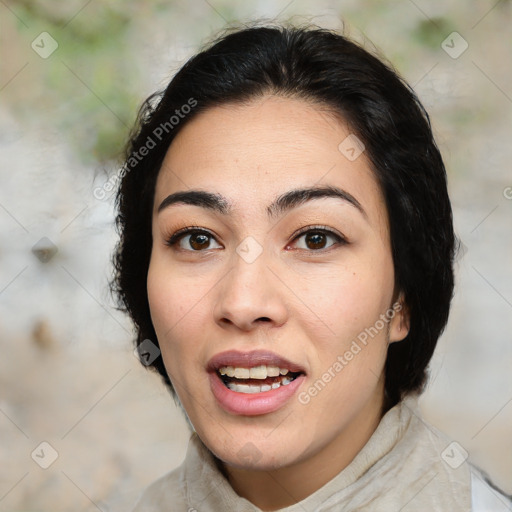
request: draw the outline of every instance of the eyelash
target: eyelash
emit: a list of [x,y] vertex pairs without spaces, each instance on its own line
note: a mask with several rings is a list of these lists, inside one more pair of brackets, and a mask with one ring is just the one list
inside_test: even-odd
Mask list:
[[[332,237],[337,241],[329,247],[316,250],[302,249],[312,253],[314,252],[318,253],[329,250],[336,245],[345,245],[349,243],[344,236],[333,231],[326,226],[320,225],[313,226],[308,226],[303,228],[294,234],[291,243],[294,242],[303,235],[312,232],[319,232]],[[183,238],[188,235],[197,234],[203,234],[215,239],[214,235],[208,231],[198,226],[190,226],[179,230],[176,232],[166,240],[166,245],[173,247]],[[209,249],[201,250],[196,250],[180,249],[189,252],[194,252],[198,253],[207,251]]]

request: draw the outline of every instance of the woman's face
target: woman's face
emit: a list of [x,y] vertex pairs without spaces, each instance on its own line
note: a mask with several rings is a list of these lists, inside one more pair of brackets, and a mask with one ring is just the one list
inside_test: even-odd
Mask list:
[[[315,462],[328,474],[333,453],[345,453],[350,460],[365,443],[380,420],[384,394],[383,372],[389,343],[406,337],[405,327],[400,328],[400,313],[394,310],[394,273],[385,202],[366,158],[350,131],[327,111],[304,100],[267,96],[244,104],[211,108],[190,121],[179,133],[169,148],[157,181],[153,217],[153,244],[147,282],[151,315],[167,371],[186,413],[203,442],[230,468],[268,470]],[[323,193],[295,192],[304,189],[321,189]],[[195,231],[174,236],[180,230],[192,227]],[[193,191],[214,195],[207,198]]]

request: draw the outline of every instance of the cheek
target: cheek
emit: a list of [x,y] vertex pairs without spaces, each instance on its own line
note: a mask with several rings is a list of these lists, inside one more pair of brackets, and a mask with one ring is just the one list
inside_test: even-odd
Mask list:
[[[148,298],[150,309],[151,318],[157,334],[159,338],[173,326],[177,323],[178,319],[182,317],[186,311],[185,306],[186,300],[180,301],[178,297],[177,288],[173,286],[167,286],[167,280],[158,271],[154,270],[154,266],[150,265],[147,282]],[[160,342],[165,341],[160,338]]]
[[165,255],[157,253],[152,256],[148,270],[147,285],[147,290],[151,316],[157,334],[165,336],[161,341],[175,337],[175,333],[182,323],[186,323],[187,316],[192,313],[196,318],[205,302],[200,300],[205,296],[208,290],[208,282],[204,279],[197,279],[197,271],[195,277],[175,268],[166,261]]
[[[203,283],[197,282],[190,277],[177,272],[157,256],[152,259],[148,270],[147,285],[148,298],[152,322],[158,339],[164,362],[169,374],[176,376],[180,374],[180,369],[184,369],[193,363],[194,357],[197,353],[197,349],[194,345],[194,340],[200,339],[199,333],[204,329],[205,319],[208,315],[206,308],[206,301],[202,300],[207,290],[203,289]],[[179,365],[174,363],[180,361]]]
[[[318,302],[316,307],[322,322],[313,322],[305,328],[309,331],[315,349],[312,354],[314,381],[320,380],[317,387],[313,381],[312,387],[303,391],[311,397],[311,404],[318,412],[317,416],[326,424],[338,425],[331,412],[335,410],[342,416],[356,410],[374,391],[378,383],[386,360],[388,323],[382,319],[392,302],[394,274],[391,260],[384,257],[372,265],[361,260],[361,265],[351,266],[349,270],[339,273],[339,279],[324,281],[324,293],[317,295]],[[325,335],[319,336],[319,331]]]
[[316,274],[316,282],[315,287],[305,282],[307,288],[302,295],[309,298],[305,302],[321,321],[331,344],[333,339],[346,341],[355,338],[362,330],[373,325],[380,315],[386,312],[392,299],[394,275],[391,258],[382,257],[379,261],[367,261],[363,258],[354,258],[352,264],[338,268],[333,272],[332,268],[323,276]]

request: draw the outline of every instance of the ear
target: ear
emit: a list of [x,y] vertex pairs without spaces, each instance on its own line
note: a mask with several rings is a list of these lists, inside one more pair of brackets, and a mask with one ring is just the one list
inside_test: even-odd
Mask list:
[[392,304],[391,308],[394,313],[389,326],[389,343],[398,342],[403,340],[408,335],[410,327],[410,313],[402,293],[400,293],[398,299]]

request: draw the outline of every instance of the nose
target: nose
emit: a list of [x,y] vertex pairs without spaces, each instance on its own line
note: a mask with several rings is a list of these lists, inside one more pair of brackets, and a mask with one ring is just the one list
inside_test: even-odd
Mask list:
[[246,332],[256,329],[278,327],[284,324],[289,316],[284,295],[286,289],[277,277],[275,270],[271,270],[263,252],[256,260],[249,263],[242,258],[235,254],[232,268],[219,284],[214,309],[214,316],[216,323],[224,329],[238,329]]

